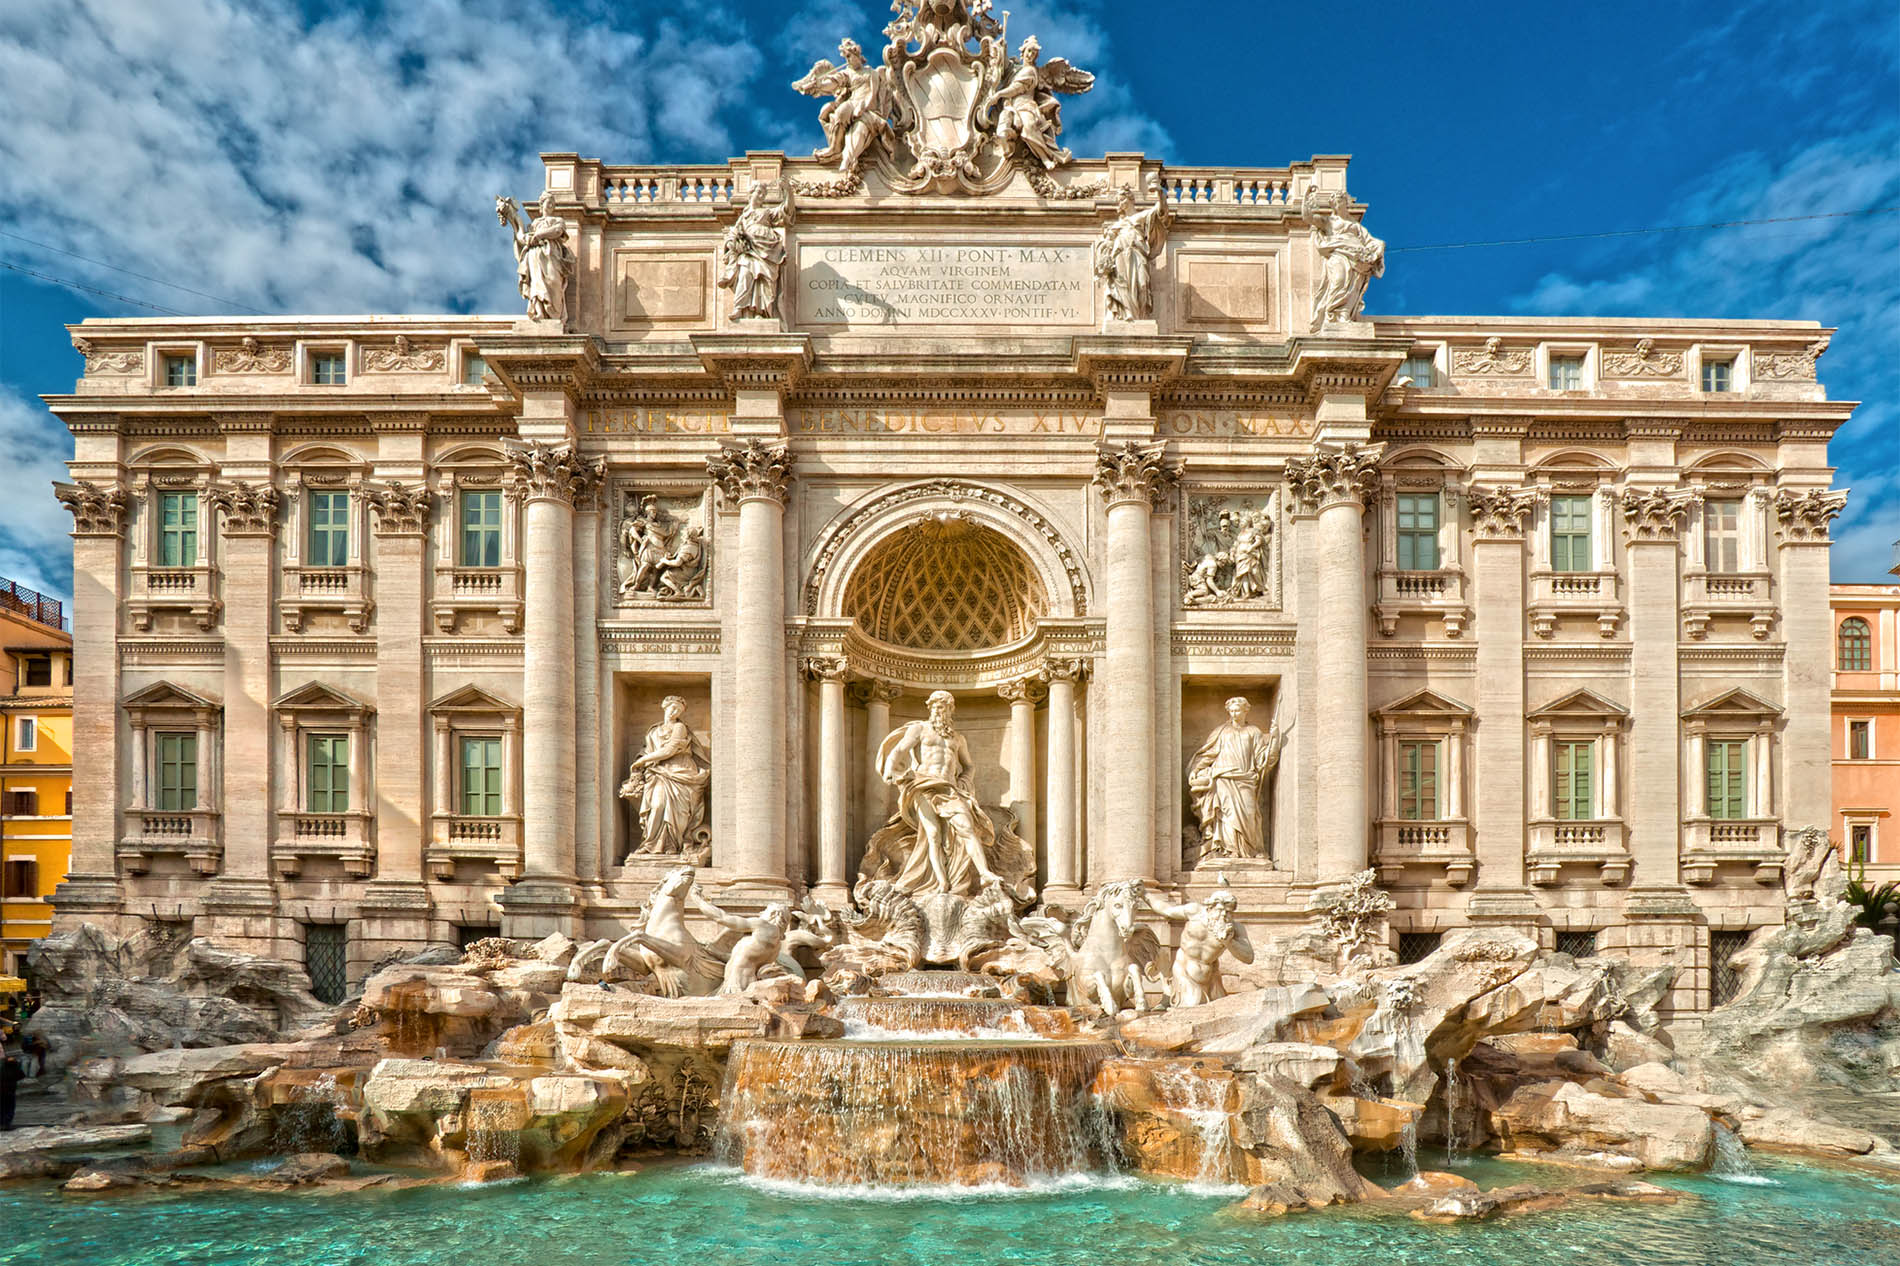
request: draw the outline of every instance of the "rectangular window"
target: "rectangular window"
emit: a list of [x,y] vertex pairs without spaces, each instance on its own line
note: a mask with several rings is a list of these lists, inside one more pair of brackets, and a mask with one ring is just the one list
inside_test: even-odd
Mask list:
[[307,810],[314,813],[341,813],[348,811],[349,771],[349,737],[343,734],[311,734],[308,739]]
[[1597,933],[1593,930],[1563,930],[1556,933],[1555,951],[1577,958],[1590,958],[1595,956],[1597,951]]
[[164,493],[159,498],[159,516],[158,565],[165,567],[188,567],[196,565],[198,556],[198,498],[196,493]]
[[6,796],[6,811],[9,815],[19,817],[39,817],[38,791],[29,789],[9,791]]
[[310,495],[309,547],[307,565],[314,567],[341,567],[347,564],[349,544],[349,494],[345,492],[315,492]]
[[192,387],[197,385],[196,360],[192,355],[166,355],[163,359],[163,384],[168,387]]
[[1740,499],[1719,499],[1706,502],[1704,508],[1704,524],[1706,565],[1709,572],[1733,573],[1741,570],[1740,546],[1741,542],[1740,520],[1742,504]]
[[461,740],[462,768],[462,814],[469,816],[495,816],[501,813],[501,740],[497,737],[466,737]]
[[1709,740],[1707,746],[1708,811],[1710,818],[1720,820],[1742,819],[1747,816],[1746,791],[1746,772],[1747,742],[1743,740]]
[[1872,825],[1868,824],[1853,824],[1850,829],[1850,860],[1855,863],[1865,864],[1873,862],[1872,849]]
[[37,751],[37,718],[29,716],[16,718],[15,750],[20,753]]
[[1590,741],[1561,741],[1554,744],[1553,795],[1555,817],[1560,820],[1588,820],[1595,817],[1593,797],[1594,743]]
[[1582,572],[1594,570],[1591,542],[1592,498],[1585,496],[1556,496],[1551,499],[1550,541],[1552,570],[1559,572]]
[[156,788],[155,809],[168,812],[184,812],[196,808],[197,735],[190,732],[159,732],[154,735],[156,754]]
[[24,659],[22,682],[23,687],[50,687],[53,683],[53,662],[51,656],[30,656]]
[[1872,753],[1872,722],[1868,720],[1849,720],[1848,725],[1847,757],[1853,760],[1870,760]]
[[344,924],[313,924],[304,924],[305,944],[305,965],[312,984],[311,992],[321,1001],[331,1004],[340,1003],[347,995],[347,930]]
[[1399,936],[1398,955],[1400,965],[1414,964],[1422,961],[1438,950],[1442,941],[1443,934],[1439,932],[1400,932]]
[[311,382],[316,385],[344,385],[346,381],[345,357],[343,352],[313,352],[310,357],[311,373]]
[[461,498],[461,565],[468,567],[495,567],[501,564],[502,493],[498,490],[465,491]]
[[6,860],[4,864],[4,879],[0,881],[0,897],[11,899],[30,899],[39,897],[37,873],[38,865],[37,860],[16,858]]
[[1398,561],[1400,571],[1428,571],[1438,569],[1439,496],[1435,493],[1423,494],[1399,494],[1396,498]]
[[1732,1001],[1739,994],[1742,975],[1733,964],[1734,958],[1747,944],[1752,932],[1744,930],[1711,930],[1710,937],[1711,1006],[1720,1006]]
[[487,368],[484,357],[474,352],[465,352],[462,360],[463,380],[465,385],[479,386],[484,383]]
[[1581,355],[1551,355],[1549,362],[1549,389],[1570,391],[1584,389],[1584,375],[1585,357]]
[[1409,355],[1401,365],[1400,376],[1410,378],[1413,386],[1427,388],[1435,386],[1435,360],[1431,353]]
[[1702,364],[1702,391],[1712,393],[1725,393],[1733,390],[1734,361],[1730,359],[1704,360]]
[[1439,745],[1438,741],[1405,741],[1398,745],[1399,773],[1399,817],[1404,820],[1432,821],[1439,819],[1438,800],[1438,765]]

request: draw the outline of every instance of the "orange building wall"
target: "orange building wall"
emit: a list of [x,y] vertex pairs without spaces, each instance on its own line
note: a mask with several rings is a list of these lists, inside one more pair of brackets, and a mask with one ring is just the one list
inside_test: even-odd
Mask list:
[[[1834,819],[1829,832],[1844,856],[1853,823],[1873,825],[1873,854],[1867,870],[1869,878],[1900,879],[1900,585],[1834,585],[1830,594],[1836,631],[1832,719]],[[1838,633],[1841,622],[1856,617],[1867,621],[1871,635],[1871,668],[1867,671],[1841,671]],[[1849,724],[1856,719],[1872,722],[1872,746],[1868,760],[1849,759]]]

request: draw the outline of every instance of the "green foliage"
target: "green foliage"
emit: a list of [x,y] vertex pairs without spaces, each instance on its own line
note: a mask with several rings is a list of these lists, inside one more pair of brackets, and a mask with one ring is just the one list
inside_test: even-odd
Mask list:
[[1856,862],[1849,872],[1845,894],[1848,903],[1857,907],[1856,922],[1876,932],[1882,931],[1881,925],[1900,916],[1900,882],[1891,881],[1875,886],[1869,886],[1865,881],[1864,865]]

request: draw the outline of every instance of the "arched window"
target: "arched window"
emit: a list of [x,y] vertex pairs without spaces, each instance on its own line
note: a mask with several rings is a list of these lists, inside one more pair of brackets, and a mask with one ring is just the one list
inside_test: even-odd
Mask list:
[[1870,629],[1866,620],[1858,617],[1851,617],[1842,621],[1838,628],[1838,670],[1843,671],[1871,671],[1871,642]]

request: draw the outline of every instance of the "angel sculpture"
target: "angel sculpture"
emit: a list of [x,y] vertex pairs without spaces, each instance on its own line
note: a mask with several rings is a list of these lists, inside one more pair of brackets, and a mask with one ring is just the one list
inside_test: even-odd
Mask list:
[[554,196],[551,190],[544,193],[538,205],[538,216],[526,222],[518,204],[510,197],[497,197],[496,210],[499,221],[513,232],[519,291],[528,304],[527,314],[531,319],[559,321],[565,326],[567,318],[567,292],[576,271],[576,256],[568,242],[568,223],[554,213]]
[[754,185],[744,207],[734,224],[726,231],[721,246],[721,273],[717,285],[733,290],[732,316],[770,318],[778,315],[780,273],[787,254],[784,230],[792,223],[794,207],[788,190],[775,206],[765,203],[765,185]]
[[830,96],[835,98],[820,110],[819,121],[828,142],[812,154],[819,161],[839,160],[839,171],[848,175],[855,173],[872,145],[889,137],[894,95],[889,68],[870,66],[857,42],[847,38],[839,45],[842,67],[821,58],[806,76],[793,83],[793,90],[809,96]]
[[1019,141],[1034,159],[1050,170],[1071,161],[1071,151],[1057,143],[1061,133],[1060,102],[1054,93],[1080,94],[1091,90],[1094,75],[1076,68],[1058,57],[1039,65],[1040,43],[1031,35],[1021,44],[1019,65],[1012,77],[992,94],[989,109],[999,110],[996,121],[996,135],[1007,149],[1011,141]]

